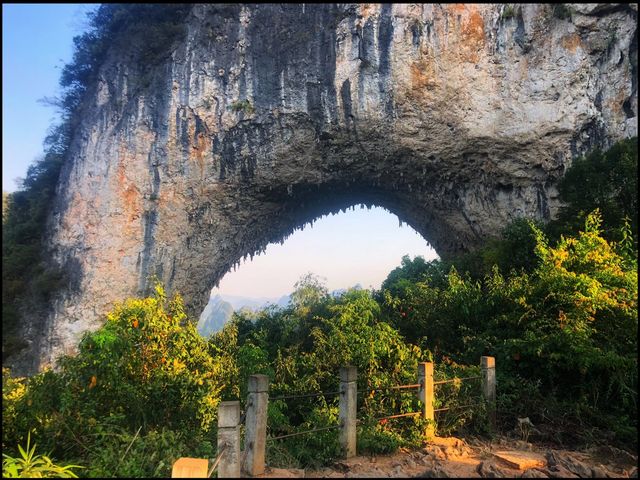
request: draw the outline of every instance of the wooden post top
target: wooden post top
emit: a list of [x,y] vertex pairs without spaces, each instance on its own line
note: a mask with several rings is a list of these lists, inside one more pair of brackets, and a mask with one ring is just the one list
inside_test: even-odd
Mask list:
[[208,460],[196,458],[182,457],[177,460],[173,465],[171,478],[207,478],[208,470]]
[[248,381],[248,389],[249,393],[255,393],[268,392],[269,386],[269,376],[260,374],[250,375]]
[[419,362],[418,365],[418,371],[421,372],[429,373],[433,373],[434,367],[434,366],[433,362]]
[[357,367],[353,366],[346,366],[340,368],[340,382],[353,382],[357,381]]
[[481,359],[481,367],[484,368],[495,368],[495,358],[491,356],[482,356]]
[[224,428],[235,427],[238,425],[240,417],[240,401],[224,401],[219,404],[218,411],[218,428]]

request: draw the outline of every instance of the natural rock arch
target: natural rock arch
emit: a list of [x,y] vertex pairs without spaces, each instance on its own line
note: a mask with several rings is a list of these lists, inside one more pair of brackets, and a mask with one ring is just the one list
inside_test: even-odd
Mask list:
[[72,351],[82,332],[96,328],[113,302],[146,291],[154,274],[172,291],[181,292],[192,312],[200,312],[211,288],[242,256],[254,253],[322,214],[360,202],[384,206],[415,228],[443,256],[470,249],[498,233],[508,220],[522,216],[550,219],[558,206],[554,185],[573,157],[591,148],[637,134],[636,6],[571,5],[571,18],[556,18],[552,5],[521,5],[513,16],[504,14],[505,5],[301,5],[195,6],[187,21],[187,37],[167,62],[154,68],[149,87],[136,90],[140,72],[116,51],[105,62],[63,171],[50,226],[50,245],[57,261],[71,272],[75,287],[61,292],[40,341],[34,342],[35,357],[48,363],[62,351]]

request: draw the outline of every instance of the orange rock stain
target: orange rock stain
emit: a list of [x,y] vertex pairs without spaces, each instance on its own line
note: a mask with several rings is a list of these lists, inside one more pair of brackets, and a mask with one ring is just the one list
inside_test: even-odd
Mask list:
[[462,59],[467,62],[476,63],[479,61],[479,54],[485,46],[485,39],[484,20],[481,14],[475,8],[469,12],[468,17],[463,21],[461,29],[461,36],[460,51]]
[[365,19],[366,19],[377,11],[377,5],[375,4],[368,3],[364,3],[359,5],[360,7],[360,15]]
[[435,77],[435,71],[433,63],[424,57],[411,64],[410,69],[411,79],[409,95],[415,99],[416,96],[421,96],[424,89],[432,90],[437,84],[437,80]]
[[579,35],[576,33],[566,35],[561,38],[561,44],[563,48],[564,48],[573,54],[575,53],[578,47],[582,47],[582,42]]
[[126,175],[126,165],[129,158],[128,152],[125,145],[120,145],[119,152],[119,159],[117,175],[118,185],[116,190],[124,210],[127,216],[127,220],[131,222],[140,216],[141,211],[140,198],[140,192],[135,183],[129,181]]

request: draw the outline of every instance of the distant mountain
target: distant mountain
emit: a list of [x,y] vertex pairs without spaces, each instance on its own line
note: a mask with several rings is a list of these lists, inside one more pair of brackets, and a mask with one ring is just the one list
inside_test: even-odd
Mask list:
[[289,304],[290,296],[286,294],[279,298],[267,298],[263,297],[259,298],[216,294],[218,295],[211,296],[209,302],[202,313],[197,325],[197,330],[201,335],[206,337],[222,329],[224,325],[232,316],[234,311],[238,311],[244,308],[256,311],[262,309],[271,304],[275,304],[279,307],[285,307]]
[[197,330],[202,336],[206,337],[222,329],[224,325],[231,317],[234,311],[233,305],[223,300],[220,295],[217,295],[211,298],[201,315],[197,325]]
[[[275,305],[282,308],[289,306],[291,295],[284,295],[278,298],[274,297],[270,298],[266,297],[249,297],[241,296],[216,294],[210,297],[209,302],[202,313],[197,325],[197,330],[201,335],[206,337],[222,329],[224,325],[232,316],[234,311],[238,311],[245,308],[255,311],[261,310],[269,305]],[[334,297],[338,297],[345,293],[348,289],[336,289],[329,294]],[[351,288],[362,289],[362,285],[358,284]]]
[[335,298],[337,298],[341,296],[349,290],[353,289],[356,290],[362,290],[363,286],[359,283],[354,286],[349,288],[350,289],[344,288],[336,289],[330,292],[330,295]]
[[244,307],[254,310],[259,310],[270,304],[274,304],[281,307],[285,307],[289,304],[290,295],[285,295],[279,298],[274,297],[270,298],[264,297],[249,297],[229,295],[216,295],[232,305],[235,310],[239,310]]

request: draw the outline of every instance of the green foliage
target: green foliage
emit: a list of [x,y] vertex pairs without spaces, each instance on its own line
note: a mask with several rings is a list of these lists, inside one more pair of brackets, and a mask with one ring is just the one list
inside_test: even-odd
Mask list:
[[516,16],[516,9],[515,5],[511,4],[506,4],[501,14],[501,20],[507,20],[512,18]]
[[2,372],[3,379],[2,384],[3,397],[2,406],[3,415],[2,442],[3,451],[17,439],[21,439],[18,434],[22,428],[19,417],[20,413],[19,409],[26,391],[26,378],[17,378],[11,377],[9,369],[3,367]]
[[184,19],[191,8],[190,4],[104,4],[88,14],[90,29],[81,35],[74,37],[74,54],[72,62],[63,68],[60,81],[61,86],[66,88],[67,92],[61,103],[73,111],[79,104],[85,91],[95,83],[99,69],[105,60],[110,48],[117,52],[126,51],[131,58],[133,66],[137,63],[144,71],[154,64],[168,57],[172,47],[185,33]]
[[249,100],[247,99],[241,101],[237,101],[233,102],[230,106],[231,111],[236,113],[240,112],[244,112],[245,114],[250,115],[254,113],[255,109]]
[[62,129],[58,129],[49,137],[50,151],[28,169],[26,177],[23,181],[23,190],[10,194],[7,211],[3,211],[2,261],[3,341],[3,359],[16,352],[24,345],[19,336],[19,326],[21,322],[21,304],[27,300],[32,311],[44,309],[51,295],[65,279],[61,270],[51,266],[42,243],[47,214],[53,197],[62,161],[61,157],[55,150],[60,143],[66,142]]
[[[637,412],[637,146],[636,138],[620,142],[604,153],[598,151],[575,161],[560,184],[561,198],[566,202],[558,220],[544,227],[522,219],[507,226],[500,238],[463,257],[433,262],[403,260],[403,266],[390,274],[378,295],[385,316],[407,339],[433,351],[439,363],[448,356],[459,362],[471,364],[482,354],[496,355],[504,387],[499,394],[503,415],[499,415],[502,427],[512,428],[515,417],[530,417],[549,440],[589,443],[599,437],[622,446],[636,445],[637,422],[630,420]],[[439,429],[446,429],[446,421],[440,418]],[[437,276],[426,274],[435,269]]]
[[370,421],[357,428],[357,452],[366,452],[370,454],[385,454],[394,453],[398,448],[407,444],[406,440],[396,431],[392,429],[388,422],[374,421]]
[[71,470],[74,468],[84,468],[77,465],[72,465],[62,466],[54,464],[52,460],[47,456],[43,455],[35,455],[36,443],[30,448],[30,433],[27,438],[26,446],[23,450],[22,446],[18,445],[18,449],[20,453],[20,458],[15,458],[3,452],[3,478],[78,478],[76,474]]
[[222,349],[216,349],[198,334],[193,323],[187,320],[180,296],[168,301],[159,285],[153,297],[127,300],[108,314],[106,324],[95,332],[86,334],[80,344],[78,355],[61,359],[58,372],[46,371],[27,380],[10,378],[8,370],[3,371],[3,420],[8,428],[3,429],[3,448],[21,437],[28,429],[61,458],[71,458],[89,466],[89,475],[102,476],[116,474],[124,476],[167,476],[175,459],[193,452],[211,456],[214,452],[209,438],[215,438],[214,428],[218,404],[227,392],[235,361]]
[[434,381],[449,380],[455,381],[441,384],[437,388],[434,409],[449,408],[437,414],[437,419],[438,436],[448,436],[455,432],[459,434],[477,434],[489,435],[490,427],[487,422],[486,406],[482,401],[481,388],[481,370],[479,365],[462,365],[453,361],[444,355],[434,368]]
[[553,10],[552,12],[554,17],[565,20],[566,19],[571,19],[571,15],[572,13],[570,8],[565,4],[561,3],[557,3],[552,6]]
[[637,137],[618,142],[606,151],[596,150],[583,157],[576,159],[561,180],[558,187],[560,199],[567,204],[560,210],[557,220],[551,223],[549,231],[553,238],[558,238],[562,233],[575,235],[582,227],[588,214],[598,207],[602,216],[603,237],[612,241],[620,241],[626,218],[630,225],[635,248],[637,252],[638,213],[638,154]]
[[[374,434],[376,416],[417,410],[415,394],[386,391],[385,386],[414,382],[418,362],[426,356],[418,346],[408,345],[395,329],[380,319],[380,308],[370,291],[362,290],[350,290],[336,298],[328,295],[326,287],[314,275],[307,275],[297,283],[290,306],[284,309],[274,307],[263,310],[253,322],[237,316],[229,327],[245,332],[239,337],[241,357],[251,356],[251,363],[271,377],[270,397],[320,391],[333,392],[339,389],[338,374],[340,367],[351,364],[359,369],[358,388],[372,392],[363,399],[359,415],[369,427],[363,426],[365,438],[377,438]],[[329,395],[309,398],[270,401],[268,422],[271,436],[277,436],[337,424],[338,397]],[[277,441],[277,445],[269,448],[273,458],[292,466],[321,466],[340,456],[337,431],[327,430],[307,435]],[[403,431],[408,434],[415,425],[399,422],[397,426],[389,427],[388,436],[398,438]],[[372,439],[361,446],[373,452],[381,451]]]
[[60,125],[53,127],[45,140],[43,157],[30,166],[20,190],[10,195],[7,209],[3,193],[2,285],[3,361],[26,347],[19,326],[25,323],[22,312],[27,304],[32,316],[44,316],[53,294],[69,280],[59,266],[55,265],[43,243],[46,221],[49,215],[60,173],[72,138],[81,121],[80,110],[87,93],[95,87],[99,69],[107,60],[108,52],[127,52],[130,65],[139,70],[138,75],[130,75],[133,91],[150,84],[152,66],[168,58],[174,45],[185,33],[184,19],[190,10],[191,4],[104,4],[88,14],[89,30],[75,37],[73,60],[62,69],[60,80],[62,94],[60,98],[46,101],[59,109],[63,121]]
[[125,430],[116,430],[110,427],[106,431],[100,426],[96,427],[101,433],[100,442],[95,445],[95,453],[92,457],[90,466],[87,473],[89,477],[103,478],[114,476],[126,478],[170,477],[173,463],[180,457],[185,456],[200,458],[211,458],[215,456],[215,449],[210,441],[212,437],[193,431],[188,433],[178,430],[172,430],[167,428],[153,429],[142,435],[137,436]]
[[209,355],[207,343],[197,332],[194,325],[187,321],[181,298],[177,297],[167,303],[161,287],[156,287],[156,296],[144,299],[131,299],[116,307],[107,317],[107,324],[97,332],[86,335],[81,342],[78,356],[64,359],[62,374],[67,390],[73,392],[72,396],[63,395],[60,406],[62,411],[79,418],[104,417],[111,413],[123,414],[126,426],[132,429],[141,425],[144,430],[162,426],[209,430],[216,415],[221,393],[228,375],[220,358]]
[[[473,364],[482,353],[495,356],[501,372],[529,381],[536,381],[539,391],[553,391],[559,405],[557,413],[571,403],[586,404],[581,413],[595,420],[598,411],[618,412],[620,416],[634,415],[637,410],[637,264],[622,255],[620,245],[609,242],[602,236],[600,215],[597,211],[587,216],[583,230],[575,237],[562,237],[553,248],[542,231],[531,224],[538,264],[531,272],[514,270],[506,278],[497,266],[480,281],[462,277],[453,267],[449,273],[447,286],[432,286],[426,281],[412,283],[400,278],[384,294],[384,308],[391,321],[407,338],[433,351],[439,365],[449,356],[457,362]],[[521,416],[531,416],[545,402],[530,404],[537,395],[528,395],[523,405],[531,405],[532,411],[522,411]],[[575,430],[575,423],[569,422],[566,426]],[[520,402],[524,395],[516,395]],[[629,435],[618,429],[623,436]]]

